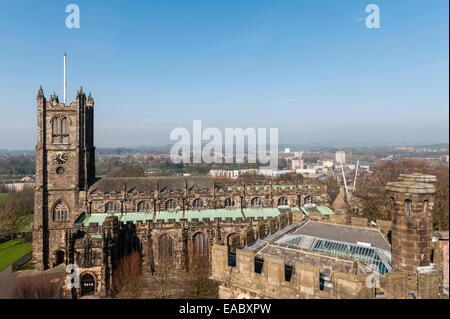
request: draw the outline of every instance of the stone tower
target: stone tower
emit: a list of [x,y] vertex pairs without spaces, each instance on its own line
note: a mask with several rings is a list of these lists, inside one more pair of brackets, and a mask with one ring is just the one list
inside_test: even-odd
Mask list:
[[390,198],[393,208],[392,217],[392,268],[401,271],[405,271],[414,277],[418,267],[429,266],[431,262],[433,226],[432,209],[434,202],[434,198],[435,188],[433,184],[437,181],[435,176],[416,173],[418,174],[401,174],[397,182],[391,182],[387,184],[386,189],[387,196]]
[[51,95],[49,101],[45,97],[41,86],[38,92],[37,99],[37,134],[36,157],[36,179],[34,207],[33,246],[33,260],[37,269],[42,270],[57,264],[65,262],[67,254],[64,241],[65,232],[86,208],[86,191],[95,178],[95,149],[93,145],[93,111],[94,101],[90,94],[87,99],[82,87],[77,93],[76,100],[68,105],[59,102],[57,95]]

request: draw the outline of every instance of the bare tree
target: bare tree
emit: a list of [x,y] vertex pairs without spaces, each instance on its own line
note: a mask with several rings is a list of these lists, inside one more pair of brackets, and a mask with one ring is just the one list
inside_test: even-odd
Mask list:
[[140,253],[133,251],[132,253],[122,258],[116,271],[114,275],[113,284],[114,295],[116,298],[131,299],[136,299],[140,298],[143,290],[143,283],[142,262]]
[[153,298],[167,299],[172,297],[174,293],[174,287],[176,286],[177,276],[179,272],[176,267],[174,257],[166,255],[159,257],[158,263],[154,267],[154,272],[150,280],[150,284],[153,288]]
[[11,297],[14,299],[59,299],[63,298],[62,289],[63,283],[62,279],[49,274],[42,274],[38,275],[29,275],[17,278],[16,284],[12,292]]
[[196,299],[201,299],[218,298],[218,288],[217,284],[213,281],[209,279],[211,272],[211,266],[207,255],[197,255],[199,256],[194,256],[189,268],[187,279],[188,281],[188,286],[190,289],[189,294],[191,298]]
[[435,200],[433,211],[434,220],[433,221],[435,229],[448,229],[449,225],[449,168],[442,164],[433,164],[423,159],[405,159],[403,160],[385,162],[380,165],[375,166],[372,174],[362,176],[355,194],[362,201],[362,216],[372,219],[390,219],[389,201],[386,201],[385,194],[385,187],[388,182],[396,181],[400,174],[408,174],[417,172],[435,175],[437,178]]

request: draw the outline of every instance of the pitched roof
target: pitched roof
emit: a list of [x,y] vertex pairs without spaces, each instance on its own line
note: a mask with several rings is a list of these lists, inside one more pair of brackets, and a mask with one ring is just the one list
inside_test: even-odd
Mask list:
[[296,235],[304,235],[316,237],[338,241],[356,244],[359,242],[369,243],[373,246],[389,251],[391,249],[389,244],[382,234],[378,229],[363,228],[351,226],[326,223],[310,220],[302,225],[302,226],[293,233]]
[[105,193],[117,192],[118,193],[124,191],[126,187],[127,192],[134,192],[132,191],[142,192],[161,191],[159,192],[170,191],[181,191],[187,189],[191,191],[196,190],[212,190],[214,187],[214,180],[210,177],[193,177],[188,177],[105,177],[98,180],[91,186],[89,190],[91,194],[96,192]]

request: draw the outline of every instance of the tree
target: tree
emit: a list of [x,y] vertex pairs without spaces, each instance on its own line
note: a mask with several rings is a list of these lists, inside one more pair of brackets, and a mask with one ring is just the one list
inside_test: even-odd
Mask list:
[[389,206],[389,202],[385,197],[385,187],[388,182],[397,181],[400,174],[423,173],[437,176],[436,190],[433,211],[433,220],[434,228],[438,230],[448,230],[449,224],[449,168],[442,164],[433,164],[423,159],[404,159],[402,160],[384,162],[374,167],[372,174],[363,176],[359,179],[357,190],[354,194],[361,202],[362,208],[362,215],[370,219],[391,219]]
[[11,296],[14,299],[59,299],[63,298],[62,288],[63,284],[63,279],[50,274],[41,274],[37,275],[28,275],[21,277],[17,279],[15,287],[12,291]]
[[154,267],[154,272],[150,279],[150,285],[149,289],[151,292],[153,298],[166,299],[180,297],[183,293],[185,289],[184,282],[181,278],[186,277],[183,269],[177,269],[174,257],[166,255],[168,256],[160,256],[158,263]]
[[32,215],[34,208],[34,191],[31,187],[26,187],[23,191],[17,192],[9,192],[4,203],[1,204],[0,207],[7,205],[9,205],[17,215],[21,216]]
[[129,299],[136,299],[140,298],[143,290],[143,285],[142,260],[140,253],[132,250],[132,253],[124,257],[120,260],[119,265],[114,275],[113,283],[114,289],[114,296],[118,298]]
[[14,205],[10,202],[6,202],[0,209],[0,233],[6,234],[10,234],[12,239],[14,239],[15,233],[20,230],[20,217],[18,213],[14,209]]
[[209,278],[211,272],[211,268],[208,256],[204,255],[197,255],[199,256],[194,256],[189,268],[187,279],[190,290],[189,294],[191,298],[196,299],[200,299],[217,298],[217,284]]

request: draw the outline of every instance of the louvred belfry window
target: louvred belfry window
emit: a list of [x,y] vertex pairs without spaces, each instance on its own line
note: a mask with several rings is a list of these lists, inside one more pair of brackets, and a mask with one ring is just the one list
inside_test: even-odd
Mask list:
[[69,138],[69,121],[66,117],[58,116],[52,120],[52,140],[53,144],[68,144],[70,143]]

